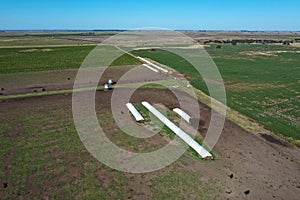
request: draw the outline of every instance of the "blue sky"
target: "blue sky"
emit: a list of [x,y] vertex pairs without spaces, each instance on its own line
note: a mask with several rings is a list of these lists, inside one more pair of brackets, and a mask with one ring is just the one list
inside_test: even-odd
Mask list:
[[221,30],[300,30],[300,0],[294,0],[204,0],[187,0],[183,1],[175,0],[151,0],[147,1],[139,0],[112,0],[108,1],[98,0],[88,0],[84,1],[72,0],[0,0],[0,29],[8,30],[33,29],[129,29],[149,27],[155,27],[171,29],[196,29]]

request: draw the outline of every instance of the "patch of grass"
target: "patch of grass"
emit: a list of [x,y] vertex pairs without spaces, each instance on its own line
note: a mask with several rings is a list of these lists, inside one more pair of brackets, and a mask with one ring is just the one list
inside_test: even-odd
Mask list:
[[187,170],[177,169],[166,175],[159,176],[153,179],[152,180],[153,199],[175,199],[173,200],[180,199],[197,199],[206,200],[216,199],[219,193],[219,189],[214,183],[208,182],[200,182],[201,175],[198,173],[194,173]]
[[124,54],[118,58],[114,61],[112,62],[110,66],[117,66],[132,65],[136,65],[143,64],[140,61],[133,57],[127,54]]

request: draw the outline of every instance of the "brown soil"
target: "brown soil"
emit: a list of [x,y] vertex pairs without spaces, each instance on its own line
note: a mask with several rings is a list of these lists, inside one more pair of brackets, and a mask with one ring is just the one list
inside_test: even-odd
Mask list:
[[[78,69],[68,69],[64,70],[58,70],[37,72],[21,73],[14,74],[14,76],[4,76],[6,75],[1,76],[0,82],[1,94],[3,95],[20,94],[40,92],[47,91],[59,90],[68,89],[72,89],[77,75]],[[98,84],[102,86],[107,82],[109,78],[113,78],[116,81],[126,72],[136,66],[118,66],[116,67],[110,67],[104,72],[102,77]]]
[[[214,149],[218,159],[210,162],[204,162],[197,160],[191,153],[185,153],[189,160],[180,166],[187,170],[202,174],[201,181],[213,181],[221,188],[220,199],[299,199],[300,193],[300,166],[299,162],[300,154],[300,149],[290,145],[285,145],[273,136],[268,136],[257,134],[247,132],[235,124],[227,120],[223,129],[222,135]],[[70,109],[71,101],[71,95],[56,95],[49,96],[12,100],[7,100],[1,103],[1,111],[6,112],[13,108],[24,109],[35,106],[43,108],[46,113],[49,106],[65,107]],[[123,198],[140,199],[150,199],[152,195],[151,184],[151,179],[166,173],[181,162],[180,160],[172,165],[159,171],[143,175],[126,173],[128,185],[124,187],[132,194]],[[161,103],[169,108],[178,107],[178,102],[175,97],[170,91],[157,89],[138,89],[131,99],[134,102],[139,102],[143,100],[147,100],[151,103]],[[112,91],[107,92],[99,91],[96,93],[97,105],[97,110],[103,112],[110,112],[110,100]],[[113,172],[109,172],[104,165],[99,164],[98,177],[103,180],[103,190],[110,185],[111,181],[118,176]],[[210,120],[210,109],[206,105],[200,104],[202,128],[207,128]],[[81,182],[80,176],[75,174],[79,171],[85,171],[79,164],[77,169],[70,167],[69,177],[63,178],[72,178],[77,184]],[[36,188],[28,183],[29,198],[32,192],[42,194],[47,196],[47,190],[51,190],[51,188]],[[74,155],[61,153],[65,156],[65,161],[66,165],[73,164],[80,155]],[[5,188],[11,184],[2,179],[3,187],[0,191],[0,193],[5,192]],[[111,130],[110,135],[117,131],[117,126],[112,125],[106,128]],[[13,153],[5,158],[6,165],[10,165]],[[154,141],[163,144],[157,137]],[[12,137],[19,138],[18,133],[11,136]],[[60,180],[59,175],[56,181],[61,182],[67,180]],[[72,117],[69,109],[68,111],[68,117]],[[190,97],[186,96],[187,102]],[[63,195],[63,188],[61,192]]]

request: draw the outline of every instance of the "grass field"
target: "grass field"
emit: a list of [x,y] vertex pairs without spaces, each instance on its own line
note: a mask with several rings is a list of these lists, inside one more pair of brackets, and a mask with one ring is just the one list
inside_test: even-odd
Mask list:
[[[96,46],[69,46],[67,47],[55,47],[33,48],[0,48],[0,74],[10,73],[27,72],[39,71],[52,70],[57,70],[75,68],[79,68],[84,60],[87,56]],[[140,62],[132,57],[126,54],[125,54],[119,58],[112,63],[111,66],[128,65],[140,64]]]
[[[212,183],[200,183],[198,177],[191,173],[187,173],[183,170],[178,170],[162,176],[156,178],[152,181],[153,185],[153,189],[155,192],[153,196],[153,199],[196,199],[196,198],[203,199],[216,199],[219,189]],[[195,189],[194,183],[198,182]]]
[[[300,139],[300,91],[300,48],[275,45],[246,45],[222,45],[222,48],[216,48],[216,45],[212,45],[206,49],[217,65],[224,80],[227,94],[228,105],[233,108],[263,124],[267,128],[284,135]],[[208,93],[206,86],[202,79],[191,66],[187,61],[172,53],[160,50],[153,51],[145,50],[139,50],[132,53],[143,57],[147,57],[161,63],[171,67],[182,73],[186,74],[192,85]]]
[[[100,162],[96,161],[86,150],[79,139],[75,128],[73,122],[70,106],[60,108],[54,105],[49,105],[49,110],[44,106],[30,106],[21,113],[17,114],[19,111],[13,109],[8,114],[5,123],[1,123],[1,146],[6,148],[1,148],[1,157],[4,157],[9,152],[13,152],[14,159],[12,160],[9,176],[2,174],[6,171],[1,170],[0,179],[2,180],[6,179],[9,185],[9,189],[2,198],[5,199],[17,198],[20,196],[30,196],[34,198],[44,198],[47,196],[50,198],[62,198],[65,194],[69,197],[92,198],[99,198],[103,199],[114,198],[121,198],[130,194],[129,188],[126,189],[126,179],[124,174],[103,166]],[[101,188],[104,180],[98,177],[102,171],[109,173],[114,177],[118,177],[108,184],[106,191],[97,189],[97,186]],[[42,188],[51,192],[47,194],[41,194],[35,193],[35,190],[39,190]],[[19,120],[22,125],[20,131],[11,121]],[[76,192],[83,189],[85,192],[81,194]],[[23,191],[29,191],[29,193],[23,193]],[[117,187],[110,187],[115,184]],[[5,164],[1,161],[1,165]]]
[[[173,165],[155,174],[133,174],[121,172],[112,169],[99,162],[86,150],[79,138],[73,122],[71,99],[66,96],[59,98],[50,96],[31,104],[30,99],[26,104],[20,103],[15,107],[1,110],[0,137],[0,156],[5,159],[0,163],[0,180],[9,186],[4,190],[0,188],[1,199],[15,199],[19,198],[40,199],[46,198],[53,199],[61,198],[100,199],[124,199],[136,195],[140,195],[137,188],[132,189],[133,185],[151,184],[152,196],[158,199],[163,199],[170,195],[176,199],[178,199],[192,195],[207,199],[213,199],[219,194],[219,189],[213,182],[200,181],[201,175],[184,169],[184,163],[192,161],[196,158],[187,153]],[[144,150],[151,151],[154,145],[147,147],[147,142],[128,136],[115,127],[111,112],[107,109],[102,108],[97,111],[99,122],[109,135],[110,139],[121,147],[132,148],[137,151],[141,150],[137,145],[141,143]],[[170,190],[166,190],[165,184],[170,184]],[[178,195],[174,196],[174,191],[181,191]]]

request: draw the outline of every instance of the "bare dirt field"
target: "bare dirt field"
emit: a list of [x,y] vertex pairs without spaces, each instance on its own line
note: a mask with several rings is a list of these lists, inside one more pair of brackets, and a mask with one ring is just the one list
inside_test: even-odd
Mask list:
[[[157,178],[166,176],[175,172],[182,171],[187,174],[191,173],[202,183],[213,182],[219,189],[218,199],[298,199],[300,192],[300,165],[299,161],[300,153],[299,149],[278,140],[271,136],[248,133],[238,126],[227,120],[221,136],[214,150],[219,159],[213,161],[205,162],[198,159],[188,152],[180,159],[170,166],[156,172],[145,174],[137,174],[123,173],[112,170],[97,161],[83,150],[76,153],[59,147],[59,143],[68,139],[61,137],[54,137],[47,142],[52,145],[40,144],[41,148],[46,151],[41,154],[45,159],[50,160],[61,166],[58,161],[58,157],[67,168],[67,172],[61,178],[59,166],[51,172],[50,161],[39,167],[44,174],[51,175],[50,183],[55,185],[59,184],[66,185],[68,180],[72,180],[69,190],[76,188],[76,196],[81,198],[85,188],[77,186],[87,184],[87,177],[92,176],[100,180],[99,190],[105,194],[111,194],[112,190],[123,191],[122,196],[129,199],[149,199],[162,191],[157,190],[153,184]],[[22,120],[29,109],[45,113],[63,108],[63,114],[64,118],[70,119],[70,123],[63,128],[69,129],[74,126],[72,122],[71,101],[71,95],[54,95],[49,96],[3,101],[0,106],[2,119],[11,119],[16,126],[5,134],[7,138],[13,140],[16,144],[26,138],[43,137],[43,133],[26,132],[26,126]],[[12,148],[5,156],[4,174],[1,179],[3,186],[0,190],[1,197],[10,193],[10,197],[29,198],[37,197],[46,198],[53,192],[54,188],[49,186],[49,176],[44,176],[37,178],[38,174],[30,174],[30,172],[18,172],[13,170],[18,164],[16,158],[16,149]],[[179,105],[172,93],[166,90],[158,89],[138,89],[131,100],[135,103],[146,99],[151,103],[162,103],[171,109]],[[111,92],[98,91],[96,95],[97,111],[100,117],[100,122],[105,119],[101,118],[101,113],[109,117]],[[210,108],[200,103],[201,119],[204,123],[201,128],[205,130],[210,120]],[[109,122],[105,128],[111,137],[120,135],[120,132],[114,123]],[[18,183],[14,183],[13,176],[28,177],[24,187],[19,188]],[[158,147],[165,143],[162,138],[155,136],[150,143]],[[45,118],[44,122],[48,129],[53,129],[60,120],[52,122]],[[82,144],[74,132],[71,144],[76,146]],[[68,191],[66,187],[62,187],[57,192],[58,197]],[[91,163],[95,164],[94,171],[89,171],[87,167]],[[17,118],[12,119],[11,115],[14,111],[18,111]],[[191,193],[196,193],[200,188],[194,187]],[[90,180],[90,187],[95,187],[92,182]],[[164,185],[172,190],[172,186]],[[116,183],[116,179],[122,183]],[[31,160],[35,159],[29,156]]]
[[[10,74],[5,74],[1,75],[0,83],[2,90],[0,91],[2,96],[3,95],[22,94],[38,92],[51,91],[59,90],[72,89],[76,78],[76,74],[78,73],[78,69],[68,69],[64,70],[57,70],[37,72],[20,73]],[[139,76],[132,75],[122,80],[122,84],[128,83],[132,83],[149,81],[153,81],[162,80],[166,78],[170,78],[170,76],[163,74],[159,73],[155,73],[149,70],[142,66],[134,65],[130,65],[126,66],[120,66],[110,67],[105,70],[99,81],[96,85],[102,86],[107,82],[109,78],[113,78],[114,81],[118,81],[123,74],[136,67],[136,73],[139,73]],[[88,85],[91,83],[87,83],[87,87]]]
[[[71,89],[73,88],[74,83],[78,69],[68,69],[66,70],[58,70],[37,72],[21,73],[11,74],[5,75],[7,74],[1,75],[1,87],[5,89],[2,91],[3,95],[18,94],[46,91],[56,90]],[[111,67],[103,74],[102,78],[99,83],[99,85],[103,85],[110,77],[114,78],[117,80],[127,71],[134,66],[121,66],[119,67]],[[13,79],[15,81],[10,81]]]

